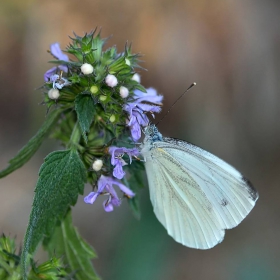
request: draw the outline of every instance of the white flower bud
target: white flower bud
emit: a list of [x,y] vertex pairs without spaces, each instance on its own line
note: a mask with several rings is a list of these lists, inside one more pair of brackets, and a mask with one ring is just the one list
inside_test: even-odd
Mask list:
[[125,58],[125,62],[129,67],[131,64],[131,63],[129,59]]
[[93,67],[91,64],[85,63],[81,66],[81,72],[86,75],[93,73],[94,68]]
[[126,87],[122,86],[120,88],[120,95],[123,99],[124,98],[128,97],[129,93],[129,91]]
[[103,161],[99,159],[98,159],[94,161],[92,165],[92,169],[95,171],[100,171],[103,165]]
[[131,79],[139,83],[140,83],[141,79],[140,75],[137,73],[135,73],[132,77]]
[[117,79],[114,75],[108,74],[105,79],[105,81],[108,86],[113,88],[114,87],[118,84],[118,80]]
[[59,98],[60,94],[58,89],[53,88],[49,90],[48,93],[48,97],[51,99],[55,100]]

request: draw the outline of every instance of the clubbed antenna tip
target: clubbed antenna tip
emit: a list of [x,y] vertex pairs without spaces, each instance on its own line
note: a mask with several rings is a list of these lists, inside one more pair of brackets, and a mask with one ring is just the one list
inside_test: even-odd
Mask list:
[[167,116],[175,104],[189,91],[192,87],[196,85],[196,82],[195,82],[191,84],[183,94],[180,94],[182,95],[178,97],[176,101],[175,99],[175,102],[171,105],[169,109],[161,119],[157,122],[156,126]]

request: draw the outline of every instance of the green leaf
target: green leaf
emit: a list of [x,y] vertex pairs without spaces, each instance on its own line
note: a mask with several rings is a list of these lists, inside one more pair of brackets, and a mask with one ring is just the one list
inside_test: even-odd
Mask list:
[[128,202],[133,214],[135,218],[139,220],[141,218],[140,203],[140,190],[145,187],[144,180],[144,167],[143,162],[139,161],[134,161],[133,164],[128,167],[129,173],[128,180],[125,176],[123,180],[126,186],[128,186],[136,195],[132,198],[128,199]]
[[78,94],[75,100],[75,110],[76,110],[79,122],[85,142],[87,142],[87,137],[86,133],[89,132],[91,123],[92,123],[95,111],[94,101],[93,100],[90,94],[84,93]]
[[2,178],[6,176],[22,166],[33,156],[40,146],[45,138],[49,133],[56,123],[60,115],[63,110],[61,109],[57,109],[59,110],[52,111],[47,117],[47,118],[40,129],[34,137],[30,139],[30,140],[19,152],[14,158],[9,161],[9,166],[5,169],[0,172],[0,178]]
[[26,272],[29,260],[29,256],[33,254],[38,244],[44,236],[50,236],[52,233],[58,220],[62,219],[66,213],[70,205],[74,205],[77,201],[78,195],[83,193],[84,185],[86,178],[86,169],[79,156],[75,150],[68,150],[66,151],[59,151],[53,152],[46,157],[44,163],[41,167],[39,173],[39,178],[36,187],[32,210],[30,216],[29,222],[24,241],[21,262],[24,275],[26,275]]
[[58,256],[61,257],[67,269],[66,269],[69,274],[74,272],[75,279],[80,280],[95,280],[99,279],[95,271],[91,262],[91,259],[96,258],[97,256],[93,248],[82,239],[77,230],[72,224],[71,211],[69,211],[62,222],[57,226],[53,234],[50,239],[44,239],[44,246],[47,250],[49,254],[49,257],[52,257],[54,253]]
[[135,81],[131,80],[130,83],[132,85],[133,89],[137,89],[145,93],[147,92],[145,88],[146,87],[144,87],[139,83]]
[[65,65],[69,67],[79,67],[83,64],[79,62],[68,61],[60,60],[53,60],[48,62],[51,63],[61,65]]
[[141,216],[140,206],[139,195],[140,194],[136,194],[136,196],[132,198],[128,199],[128,202],[134,216],[137,220],[140,220]]

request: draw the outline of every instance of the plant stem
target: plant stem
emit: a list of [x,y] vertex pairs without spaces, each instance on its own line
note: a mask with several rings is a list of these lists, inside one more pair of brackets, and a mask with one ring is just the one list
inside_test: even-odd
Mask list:
[[73,129],[70,140],[68,146],[71,149],[78,149],[79,145],[79,142],[81,137],[81,133],[80,128],[78,123],[77,121]]

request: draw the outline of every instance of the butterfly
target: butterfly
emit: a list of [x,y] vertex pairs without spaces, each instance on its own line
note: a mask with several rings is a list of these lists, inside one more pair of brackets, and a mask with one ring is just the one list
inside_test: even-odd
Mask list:
[[247,216],[254,206],[259,196],[252,184],[233,167],[212,154],[194,145],[182,140],[162,136],[155,125],[149,125],[144,129],[145,137],[141,147],[141,152],[145,160],[145,167],[147,175],[150,193],[150,197],[155,214],[158,219],[167,230],[168,234],[172,236],[176,241],[188,247],[200,249],[208,249],[213,247],[223,240],[225,233],[225,229],[230,229],[235,227]]

